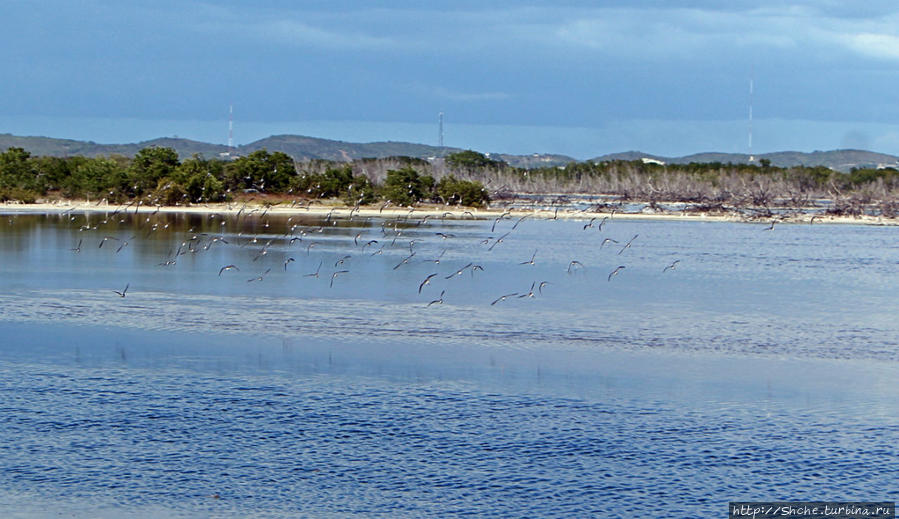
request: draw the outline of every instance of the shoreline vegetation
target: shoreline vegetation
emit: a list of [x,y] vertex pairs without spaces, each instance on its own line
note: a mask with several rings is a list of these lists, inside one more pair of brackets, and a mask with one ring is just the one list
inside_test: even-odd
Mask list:
[[403,216],[471,218],[522,217],[528,215],[543,218],[601,217],[717,221],[840,223],[899,225],[899,172],[895,169],[857,169],[845,174],[822,166],[779,168],[762,159],[758,165],[712,163],[665,165],[652,160],[573,163],[566,166],[531,169],[516,168],[471,150],[432,160],[398,157],[337,162],[320,160],[298,161],[281,152],[256,151],[246,156],[208,159],[198,155],[182,160],[172,148],[151,147],[140,150],[134,157],[34,157],[22,148],[11,148],[0,154],[0,207],[7,211],[50,212],[162,212],[235,213],[257,209],[274,214],[331,214],[335,216]]

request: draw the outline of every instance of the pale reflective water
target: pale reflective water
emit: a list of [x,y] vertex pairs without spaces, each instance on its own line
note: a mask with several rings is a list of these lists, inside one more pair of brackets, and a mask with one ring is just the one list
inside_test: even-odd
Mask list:
[[895,382],[899,367],[899,234],[892,227],[781,225],[667,222],[596,220],[501,220],[429,219],[379,220],[262,216],[258,213],[239,218],[156,214],[4,215],[0,220],[0,511],[25,517],[440,516],[513,517],[720,516],[730,500],[798,499],[897,500],[899,394]]

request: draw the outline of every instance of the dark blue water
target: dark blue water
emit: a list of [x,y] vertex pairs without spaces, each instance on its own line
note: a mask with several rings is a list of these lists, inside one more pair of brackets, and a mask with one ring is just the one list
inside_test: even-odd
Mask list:
[[499,517],[706,517],[723,515],[730,500],[896,500],[899,353],[897,233],[888,227],[783,225],[767,233],[764,225],[610,220],[599,231],[585,220],[522,220],[479,220],[338,220],[253,216],[239,220],[200,216],[130,215],[122,221],[102,215],[19,215],[0,219],[0,508],[7,517],[399,517],[450,516]]

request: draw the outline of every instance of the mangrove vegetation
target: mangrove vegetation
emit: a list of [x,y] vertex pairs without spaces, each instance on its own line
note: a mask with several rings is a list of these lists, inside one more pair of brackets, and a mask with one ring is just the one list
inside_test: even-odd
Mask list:
[[663,164],[653,161],[572,162],[566,166],[531,169],[517,168],[470,150],[431,160],[403,157],[364,159],[347,162],[317,160],[297,161],[282,152],[257,151],[241,157],[208,158],[198,155],[182,159],[171,147],[147,147],[132,157],[119,156],[91,157],[75,156],[66,158],[34,156],[22,148],[10,148],[0,154],[0,201],[36,202],[63,199],[83,199],[123,203],[136,200],[158,205],[183,205],[254,199],[270,204],[291,200],[330,200],[351,206],[390,202],[397,207],[424,204],[479,207],[510,201],[525,195],[551,202],[575,195],[605,195],[607,206],[639,200],[651,209],[667,203],[685,204],[685,211],[722,212],[751,208],[761,212],[784,208],[822,208],[831,214],[896,216],[899,205],[899,170],[893,169],[855,169],[846,174],[824,167],[776,167],[764,159],[757,164],[692,163],[688,164]]

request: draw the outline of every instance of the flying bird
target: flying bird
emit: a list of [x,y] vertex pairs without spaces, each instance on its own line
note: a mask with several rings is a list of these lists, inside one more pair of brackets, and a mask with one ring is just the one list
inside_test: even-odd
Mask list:
[[119,241],[119,239],[115,237],[109,236],[105,236],[100,242],[98,248],[102,248],[102,247],[106,241],[111,240]]
[[439,298],[428,303],[427,307],[430,307],[431,305],[438,304],[443,304],[444,302],[444,298],[445,290],[442,290]]
[[240,270],[237,266],[233,264],[228,264],[230,265],[223,266],[220,270],[217,276],[221,276],[224,271],[233,270],[239,271]]
[[318,278],[319,276],[320,269],[323,263],[323,260],[321,260],[319,265],[316,271],[312,273],[307,274],[303,277],[314,277]]
[[491,303],[491,307],[499,302],[504,301],[508,298],[511,297],[516,296],[519,294],[517,293],[513,293],[509,294],[503,295],[496,299]]
[[472,267],[473,263],[468,263],[468,264],[461,268],[455,272],[445,277],[445,279],[450,279],[455,276],[461,275],[464,271],[470,267]]
[[612,277],[618,274],[622,269],[626,268],[626,267],[622,265],[617,267],[608,275],[607,281],[610,281]]
[[502,215],[498,217],[494,220],[494,221],[491,228],[491,233],[494,232],[495,232],[495,227],[498,222],[503,219],[503,215]]
[[603,217],[597,226],[597,230],[602,232],[602,228],[604,224],[608,219],[608,217]]
[[524,294],[519,295],[518,298],[534,298],[535,296],[534,292],[533,292],[535,285],[536,287],[536,282],[537,281],[533,282],[528,292]]
[[412,258],[415,254],[415,252],[412,252],[409,256],[405,257],[402,261],[395,266],[394,265],[393,270],[397,269],[404,264],[408,263],[408,260]]
[[511,231],[506,233],[498,238],[496,240],[488,249],[488,251],[492,251],[495,246],[503,241],[503,239],[509,235]]
[[131,284],[126,284],[126,287],[121,291],[113,290],[113,292],[117,294],[121,297],[124,298],[126,295],[126,293],[130,285]]
[[127,241],[123,241],[121,245],[116,249],[115,253],[118,253],[125,247],[130,243],[126,240]]
[[444,255],[446,253],[447,249],[443,249],[439,255],[435,258],[430,260],[423,260],[427,262],[432,262],[436,264],[440,264],[441,259]]
[[679,262],[680,262],[680,260],[676,260],[667,266],[663,269],[663,273],[668,271],[669,270],[674,270]]
[[626,243],[624,247],[618,252],[618,256],[619,255],[631,246],[632,242],[638,237],[638,234],[637,234]]
[[583,268],[584,266],[582,263],[576,260],[572,260],[569,264],[567,271],[570,275],[572,271],[573,266],[574,267]]
[[423,287],[430,284],[430,280],[434,277],[438,275],[437,273],[433,273],[429,275],[428,275],[420,285],[418,289],[418,291],[419,295],[422,291]]
[[273,240],[269,240],[262,248],[258,254],[253,258],[253,261],[256,261],[263,256],[267,254],[268,254],[268,248],[271,244]]
[[349,270],[339,270],[341,271],[336,271],[332,274],[329,287],[333,287],[333,283],[336,277],[340,274],[344,274],[349,272]]
[[601,249],[606,243],[619,243],[618,241],[610,238],[605,238],[602,242],[600,246]]
[[512,228],[513,230],[516,229],[519,224],[524,220],[530,216],[532,216],[530,214],[526,214],[517,220],[515,224],[514,224]]
[[522,265],[534,265],[535,263],[535,258],[537,251],[538,250],[535,250],[530,260],[528,261],[522,262],[518,264]]
[[263,281],[264,277],[269,273],[271,269],[269,268],[268,268],[259,276],[255,278],[248,279],[247,282]]

